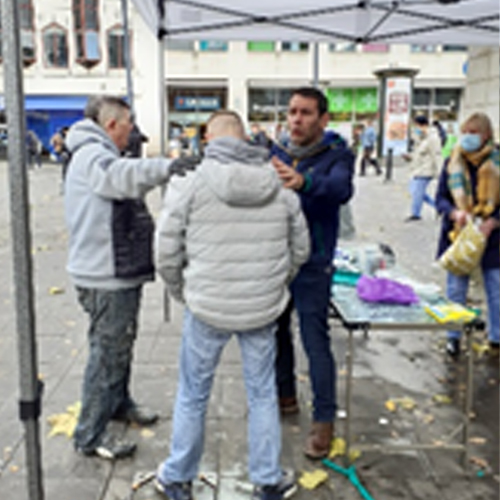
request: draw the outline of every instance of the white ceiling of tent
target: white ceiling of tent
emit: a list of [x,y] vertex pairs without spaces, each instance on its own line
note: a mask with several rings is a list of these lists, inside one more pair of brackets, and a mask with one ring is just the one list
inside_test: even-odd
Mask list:
[[[307,0],[272,1],[268,0],[164,0],[164,21],[162,25],[168,37],[179,39],[260,40],[297,40],[310,41],[435,44],[486,45],[499,45],[499,30],[500,6],[497,0]],[[136,7],[154,32],[158,32],[159,27],[158,0],[133,0]]]

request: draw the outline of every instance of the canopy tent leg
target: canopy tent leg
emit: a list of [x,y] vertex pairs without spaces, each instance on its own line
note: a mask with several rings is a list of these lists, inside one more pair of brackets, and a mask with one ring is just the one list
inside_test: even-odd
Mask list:
[[4,71],[6,112],[8,128],[8,154],[12,244],[16,313],[17,341],[19,365],[20,393],[20,417],[25,427],[25,445],[28,492],[29,500],[43,500],[44,496],[41,457],[39,418],[41,406],[41,384],[38,380],[37,351],[35,327],[34,295],[31,250],[32,246],[30,229],[29,200],[29,191],[26,164],[26,140],[23,81],[22,76],[19,14],[18,9],[19,2],[15,0],[2,0],[2,25],[4,66],[10,71]]

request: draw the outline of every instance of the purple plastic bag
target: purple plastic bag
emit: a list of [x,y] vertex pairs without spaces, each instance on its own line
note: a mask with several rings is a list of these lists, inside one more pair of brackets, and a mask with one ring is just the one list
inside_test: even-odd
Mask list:
[[392,280],[384,278],[379,278],[362,275],[358,281],[356,287],[358,295],[364,301],[376,303],[399,304],[410,305],[418,302],[418,298],[412,288],[408,286]]

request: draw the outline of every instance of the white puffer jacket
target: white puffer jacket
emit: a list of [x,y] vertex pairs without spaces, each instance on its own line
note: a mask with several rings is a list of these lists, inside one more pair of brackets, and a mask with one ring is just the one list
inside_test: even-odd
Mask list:
[[441,168],[443,161],[441,150],[441,142],[437,131],[434,126],[429,126],[426,134],[421,140],[416,140],[414,152],[410,155],[411,159],[411,165],[410,167],[411,177],[426,177],[435,178]]
[[205,151],[205,158],[195,172],[172,181],[167,190],[161,215],[156,229],[155,248],[156,267],[174,298],[185,302],[194,315],[211,326],[225,330],[242,331],[262,327],[277,319],[289,300],[288,283],[309,256],[309,236],[305,219],[302,214],[298,197],[294,192],[283,188],[275,171],[266,159],[267,151],[232,138],[220,138],[210,142]]

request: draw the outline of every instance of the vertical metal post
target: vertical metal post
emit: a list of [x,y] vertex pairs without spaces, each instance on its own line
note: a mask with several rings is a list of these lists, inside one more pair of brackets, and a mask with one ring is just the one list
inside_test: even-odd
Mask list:
[[466,325],[464,329],[466,338],[467,354],[467,373],[466,388],[464,406],[464,422],[462,440],[464,446],[463,465],[465,470],[467,471],[469,466],[469,451],[470,423],[471,413],[473,409],[473,381],[474,371],[472,341],[474,326],[472,325]]
[[[160,108],[160,153],[162,157],[166,157],[166,141],[167,140],[166,111],[167,105],[165,79],[165,46],[164,39],[161,35],[158,40],[158,77]],[[169,322],[171,318],[171,303],[167,288],[164,288],[163,299],[163,318],[165,322]],[[162,198],[164,193],[162,189]]]
[[123,27],[124,33],[124,57],[126,69],[127,94],[128,102],[130,106],[132,114],[135,120],[135,113],[134,96],[132,75],[131,71],[132,71],[131,67],[132,61],[130,49],[129,23],[128,20],[128,0],[121,0],[122,16]]
[[313,45],[313,85],[315,88],[319,88],[319,45],[317,41]]
[[165,77],[165,49],[164,38],[160,37],[158,40],[158,79],[159,91],[160,113],[160,153],[162,157],[166,157],[166,100]]
[[352,327],[348,329],[348,347],[346,353],[346,365],[347,369],[346,378],[346,389],[345,402],[346,410],[345,431],[345,435],[344,437],[346,445],[346,450],[344,460],[345,465],[347,468],[350,464],[351,434],[351,425],[352,403],[353,361],[354,350],[353,333]]
[[20,32],[18,4],[17,0],[2,0],[2,27],[4,67],[10,71],[4,71],[5,87],[5,100],[8,129],[8,150],[12,245],[14,276],[20,388],[20,403],[21,415],[25,428],[25,446],[28,489],[29,500],[43,500],[44,496],[41,462],[40,433],[38,417],[40,406],[40,388],[37,376],[37,350],[35,334],[35,320],[30,227],[28,182],[26,166],[26,141],[23,82],[22,78]]
[[385,177],[384,181],[387,182],[391,180],[392,180],[393,160],[393,149],[389,148],[387,152],[386,163],[385,173]]

